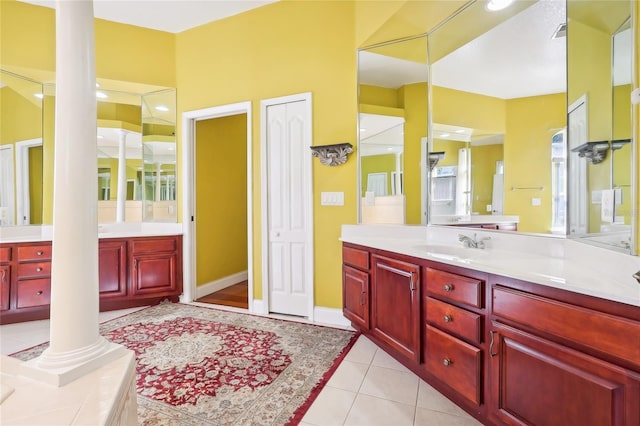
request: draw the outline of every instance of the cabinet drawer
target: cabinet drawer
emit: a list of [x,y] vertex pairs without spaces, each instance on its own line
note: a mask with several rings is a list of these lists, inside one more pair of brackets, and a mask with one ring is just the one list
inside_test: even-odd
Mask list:
[[482,281],[480,280],[437,270],[431,268],[427,268],[427,291],[431,293],[447,299],[453,301],[462,303],[479,308],[483,308],[483,299],[482,295],[483,291]]
[[11,259],[11,247],[0,247],[0,262],[9,262]]
[[145,239],[131,241],[131,247],[132,253],[160,252],[173,252],[177,250],[177,239],[171,237],[169,238]]
[[17,308],[22,308],[46,305],[50,304],[50,279],[44,279],[22,280],[17,282]]
[[343,263],[360,269],[367,270],[369,269],[369,252],[365,250],[358,249],[350,247],[343,247]]
[[426,308],[426,319],[428,323],[438,326],[438,328],[468,340],[479,345],[481,341],[481,329],[482,317],[479,315],[435,299],[427,297]]
[[17,260],[20,262],[24,261],[41,260],[51,260],[51,253],[52,249],[51,245],[34,245],[32,246],[19,246],[17,249]]
[[17,279],[29,278],[40,277],[46,277],[50,276],[51,268],[51,264],[50,260],[45,262],[38,262],[22,263],[18,264],[18,272]]
[[474,404],[478,405],[482,404],[481,393],[481,383],[482,359],[480,349],[459,340],[427,324],[426,329],[426,346],[425,361],[428,371]]
[[640,366],[640,322],[635,321],[552,300],[510,289],[497,286],[492,291],[493,303],[493,314],[501,317],[578,344],[591,349],[632,362],[635,366]]

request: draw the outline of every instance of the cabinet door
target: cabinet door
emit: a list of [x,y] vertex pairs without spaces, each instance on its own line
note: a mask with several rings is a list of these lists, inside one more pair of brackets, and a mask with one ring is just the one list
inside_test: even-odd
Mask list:
[[101,240],[99,243],[99,290],[101,299],[117,297],[122,297],[127,295],[127,255],[126,250],[127,244],[127,240]]
[[343,313],[346,318],[352,321],[355,326],[365,330],[369,330],[369,274],[347,266],[343,266]]
[[177,264],[177,253],[160,253],[150,254],[136,254],[132,255],[132,291],[133,295],[159,296],[175,294],[178,289],[177,272],[176,268]]
[[373,267],[372,271],[371,312],[371,329],[373,334],[408,359],[420,362],[420,284],[420,269],[418,265],[377,255],[373,255],[372,259]]
[[490,347],[491,403],[490,416],[496,424],[534,425],[569,425],[592,426],[623,425],[629,426],[640,424],[640,411],[637,406],[640,399],[640,375],[565,347],[494,322],[491,332],[492,340]]
[[0,265],[0,310],[8,310],[10,306],[10,285],[11,281],[10,272],[10,265]]

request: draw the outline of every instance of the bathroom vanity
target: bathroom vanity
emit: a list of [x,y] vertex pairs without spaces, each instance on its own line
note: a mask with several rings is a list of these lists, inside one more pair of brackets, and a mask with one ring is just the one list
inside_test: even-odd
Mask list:
[[[485,250],[461,247],[457,233],[469,234],[469,230],[450,228],[343,226],[343,313],[355,327],[403,364],[484,424],[525,424],[640,425],[640,287],[626,270],[640,269],[640,259],[582,245],[572,246],[571,240],[530,237],[525,246],[520,235],[482,231],[477,237],[491,237]],[[594,273],[596,262],[606,271]]]
[[[150,305],[165,299],[176,301],[182,292],[182,235],[155,235],[153,236],[120,236],[99,239],[99,276],[100,310],[103,311]],[[10,323],[48,318],[51,293],[51,264],[52,244],[50,240],[17,241],[0,243],[0,325]]]

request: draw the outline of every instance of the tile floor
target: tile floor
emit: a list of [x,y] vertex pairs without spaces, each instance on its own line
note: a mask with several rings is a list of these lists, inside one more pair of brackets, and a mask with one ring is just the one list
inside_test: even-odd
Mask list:
[[[308,411],[302,421],[300,426],[386,426],[463,426],[481,424],[455,405],[365,337],[361,336],[346,357]],[[31,347],[49,340],[49,320],[43,320],[0,326],[0,354],[7,355]],[[132,312],[140,308],[105,312],[99,313],[101,322]]]

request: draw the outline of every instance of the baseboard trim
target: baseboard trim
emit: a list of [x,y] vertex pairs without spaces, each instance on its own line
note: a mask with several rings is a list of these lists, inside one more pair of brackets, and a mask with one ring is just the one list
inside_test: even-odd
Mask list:
[[343,316],[342,309],[329,308],[325,307],[320,307],[316,306],[314,309],[314,323],[323,324],[341,327],[349,327],[351,324],[351,322]]
[[235,284],[248,280],[248,271],[243,271],[238,273],[237,273],[196,287],[196,299],[221,290]]

